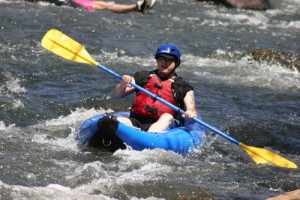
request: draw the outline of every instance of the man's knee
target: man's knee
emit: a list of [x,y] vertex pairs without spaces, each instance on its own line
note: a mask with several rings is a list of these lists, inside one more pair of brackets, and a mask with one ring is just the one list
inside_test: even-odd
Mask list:
[[172,121],[174,120],[173,115],[172,115],[168,113],[165,113],[161,115],[159,119],[160,121],[160,119],[170,123],[174,122]]
[[133,126],[133,125],[130,119],[126,117],[117,117],[117,120],[120,122],[125,124],[129,126]]

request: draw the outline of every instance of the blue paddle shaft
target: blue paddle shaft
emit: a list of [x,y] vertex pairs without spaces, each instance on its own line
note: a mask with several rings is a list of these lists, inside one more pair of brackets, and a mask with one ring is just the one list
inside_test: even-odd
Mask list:
[[[168,102],[156,95],[143,88],[136,84],[131,82],[130,84],[135,88],[143,92],[148,95],[152,98],[159,101],[167,106],[180,113],[180,114],[184,114],[186,112],[184,111],[178,107]],[[240,142],[236,140],[228,135],[211,126],[197,118],[192,118],[194,121],[200,124],[206,128],[222,136],[232,142],[238,145]],[[115,72],[107,68],[100,64],[99,63],[98,67],[103,70],[119,79],[120,80],[122,80],[122,76],[121,76]]]

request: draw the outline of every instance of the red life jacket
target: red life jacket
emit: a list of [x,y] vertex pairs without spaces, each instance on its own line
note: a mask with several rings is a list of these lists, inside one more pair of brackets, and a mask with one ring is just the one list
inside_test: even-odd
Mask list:
[[[174,116],[175,111],[169,107],[160,102],[159,101],[152,98],[148,95],[140,91],[138,91],[135,99],[132,106],[131,113],[133,116],[142,117],[148,117],[157,120],[161,115],[165,113],[169,113]],[[167,80],[161,81],[157,75],[153,74],[151,74],[149,79],[148,81],[143,88],[160,97],[166,101],[175,105],[177,105],[176,104],[172,91],[172,85],[173,81],[171,80]]]

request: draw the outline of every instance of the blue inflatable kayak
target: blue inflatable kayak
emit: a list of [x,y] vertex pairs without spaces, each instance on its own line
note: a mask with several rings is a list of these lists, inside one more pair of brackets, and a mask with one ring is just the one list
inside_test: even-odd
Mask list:
[[[129,112],[114,112],[107,114],[101,114],[90,118],[81,124],[80,130],[76,137],[78,143],[81,148],[86,146],[99,147],[113,152],[118,149],[122,149],[126,148],[125,144],[134,150],[153,149],[158,148],[167,150],[171,150],[177,153],[185,155],[202,144],[206,135],[206,130],[197,123],[190,124],[186,123],[184,127],[171,128],[163,132],[158,132],[160,133],[142,131],[126,125],[111,118],[123,116],[129,117]],[[99,126],[100,118],[103,122]]]

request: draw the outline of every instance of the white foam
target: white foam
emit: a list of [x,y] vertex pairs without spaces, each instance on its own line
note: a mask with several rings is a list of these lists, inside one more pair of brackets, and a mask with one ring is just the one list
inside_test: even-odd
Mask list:
[[15,124],[11,124],[7,126],[5,124],[3,121],[0,121],[0,130],[9,130],[13,128],[14,126],[15,128]]
[[14,77],[11,73],[7,72],[3,73],[3,74],[8,80],[1,86],[0,87],[0,95],[8,98],[12,100],[8,103],[10,104],[9,109],[13,109],[24,108],[24,104],[21,100],[16,98],[15,95],[18,94],[26,93],[27,92],[26,88],[23,87],[22,88],[20,79]]
[[215,21],[215,23],[212,23],[216,25],[216,23],[219,25],[226,26],[234,24],[239,25],[243,25],[260,26],[265,25],[268,21],[269,20],[267,16],[265,16],[265,13],[257,12],[249,12],[249,11],[245,13],[238,12],[234,13],[230,13],[226,12],[224,13],[220,12],[216,9],[212,10],[208,10],[205,14],[214,18],[217,16],[222,19],[227,20],[226,22],[219,20],[218,22],[214,20],[206,20],[208,23],[208,21],[211,23]]
[[[96,115],[102,114],[106,112],[114,112],[110,109],[106,110],[101,108],[98,110],[94,109],[94,108],[87,110],[83,108],[78,108],[70,114],[66,116],[61,116],[55,119],[48,120],[44,122],[40,122],[40,123],[30,127],[29,128],[35,129],[35,134],[32,140],[35,142],[43,144],[50,144],[50,147],[54,150],[60,150],[79,151],[75,137],[78,131],[80,124],[85,120]],[[58,133],[62,136],[56,137],[51,137],[47,132],[54,134]],[[40,134],[38,131],[37,130],[41,129],[42,131]]]
[[2,191],[5,190],[8,195],[11,199],[16,199],[29,200],[34,199],[53,200],[51,199],[60,200],[87,200],[85,199],[94,200],[115,200],[115,198],[112,198],[108,196],[101,194],[90,194],[84,191],[79,190],[75,188],[75,189],[57,184],[49,184],[48,186],[44,187],[29,187],[17,185],[9,185],[5,184],[0,181],[0,186]]
[[59,118],[55,119],[47,120],[45,123],[46,126],[54,126],[69,125],[73,125],[77,123],[85,120],[93,116],[105,113],[106,112],[113,112],[113,110],[109,109],[107,110],[103,109],[97,110],[93,108],[88,110],[87,110],[83,108],[76,108],[76,110],[70,112],[72,113],[67,116],[60,116]]
[[22,87],[19,79],[17,78],[10,77],[12,78],[7,82],[6,81],[6,86],[8,90],[14,93],[24,93],[28,91],[23,87]]
[[[252,86],[256,86],[268,88],[281,89],[292,89],[292,90],[300,88],[300,75],[299,71],[290,69],[279,64],[271,64],[264,62],[260,62],[254,61],[252,57],[247,55],[242,57],[236,58],[233,55],[240,52],[228,53],[222,50],[217,50],[217,58],[204,58],[196,56],[190,55],[185,55],[187,58],[184,64],[187,66],[186,69],[178,69],[180,70],[193,69],[195,75],[201,78],[210,82],[227,82],[228,84],[239,85]],[[218,59],[218,56],[222,56],[227,58]]]

